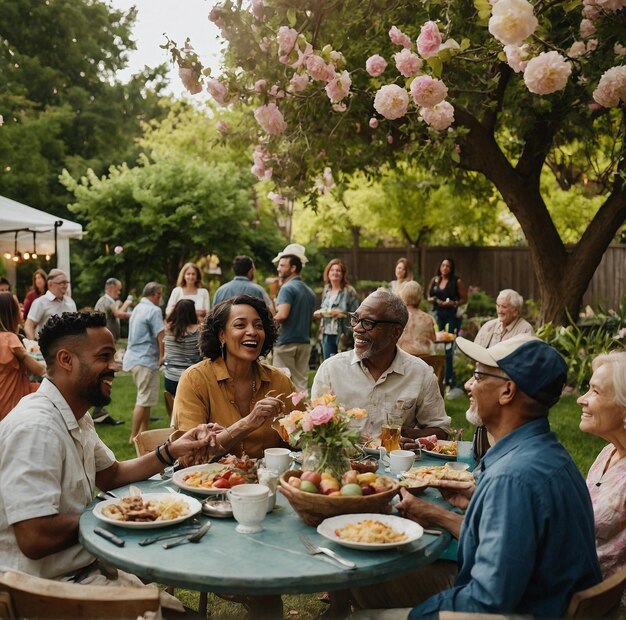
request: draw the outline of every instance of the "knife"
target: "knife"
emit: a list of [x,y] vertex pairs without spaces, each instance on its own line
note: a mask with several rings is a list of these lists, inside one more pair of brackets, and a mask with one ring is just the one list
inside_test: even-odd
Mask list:
[[125,541],[106,529],[99,527],[94,527],[94,533],[111,542],[117,546],[122,547],[125,545]]
[[178,540],[163,544],[163,548],[168,549],[185,543],[190,542],[196,543],[200,541],[202,537],[206,534],[211,527],[211,522],[209,521],[197,531]]
[[182,536],[196,533],[199,529],[193,528],[191,529],[184,529],[174,532],[157,536],[145,538],[138,541],[139,546],[145,546],[171,538],[178,538]]

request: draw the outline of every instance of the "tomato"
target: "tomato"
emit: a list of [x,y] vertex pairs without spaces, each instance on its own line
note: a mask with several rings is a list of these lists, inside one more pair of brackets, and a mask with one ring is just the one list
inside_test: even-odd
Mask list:
[[246,483],[246,481],[244,477],[239,474],[235,473],[229,478],[229,483],[231,487],[242,484]]
[[215,488],[230,488],[231,484],[229,480],[225,478],[221,477],[219,477],[214,481],[213,486]]
[[231,471],[233,470],[227,470],[219,475],[219,478],[223,478],[227,480],[229,479],[233,472]]

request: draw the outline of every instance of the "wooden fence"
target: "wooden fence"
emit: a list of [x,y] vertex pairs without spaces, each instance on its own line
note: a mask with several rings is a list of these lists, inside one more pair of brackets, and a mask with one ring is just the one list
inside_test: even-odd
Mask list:
[[[539,290],[533,270],[528,247],[428,247],[418,250],[409,250],[401,248],[330,248],[324,252],[329,258],[338,257],[347,265],[351,280],[371,280],[388,281],[394,279],[395,262],[404,255],[413,263],[414,277],[426,285],[436,272],[441,260],[448,258],[455,260],[457,272],[468,286],[475,286],[495,297],[500,290],[510,288],[516,290],[526,299],[539,299]],[[626,292],[626,245],[610,245],[600,263],[583,298],[583,305],[590,305],[594,308],[601,304],[604,308],[616,308]]]

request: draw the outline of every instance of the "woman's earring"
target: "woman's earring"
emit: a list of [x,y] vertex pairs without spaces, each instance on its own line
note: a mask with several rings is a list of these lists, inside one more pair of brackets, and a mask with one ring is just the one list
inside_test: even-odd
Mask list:
[[225,358],[225,342],[223,341],[221,341],[221,355],[224,360]]

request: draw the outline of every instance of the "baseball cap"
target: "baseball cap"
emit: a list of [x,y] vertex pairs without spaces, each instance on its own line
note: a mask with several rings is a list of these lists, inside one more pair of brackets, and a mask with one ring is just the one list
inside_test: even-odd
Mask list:
[[550,407],[558,401],[564,384],[566,380],[568,368],[562,356],[552,347],[538,338],[528,335],[519,335],[499,343],[487,349],[462,337],[457,337],[456,342],[460,350],[470,358],[485,365],[500,368],[514,381],[523,392],[532,398]]

